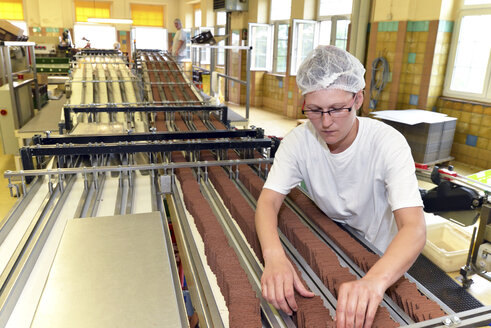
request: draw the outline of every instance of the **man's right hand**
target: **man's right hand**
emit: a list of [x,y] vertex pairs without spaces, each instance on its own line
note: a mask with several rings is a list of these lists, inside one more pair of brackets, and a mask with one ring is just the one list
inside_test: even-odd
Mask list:
[[292,316],[292,310],[297,312],[298,308],[294,296],[294,288],[301,295],[305,297],[313,297],[315,294],[306,289],[296,272],[292,264],[287,258],[282,249],[281,254],[268,254],[268,256],[265,260],[265,268],[261,280],[262,294],[264,298],[276,308],[281,310],[287,314]]

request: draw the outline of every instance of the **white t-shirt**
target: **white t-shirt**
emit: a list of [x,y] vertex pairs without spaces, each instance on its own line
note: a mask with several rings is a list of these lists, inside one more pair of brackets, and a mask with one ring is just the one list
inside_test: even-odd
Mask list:
[[178,54],[176,55],[179,56],[183,56],[185,55],[186,47],[186,36],[182,29],[179,29],[175,34],[173,39],[172,48],[172,53],[175,54],[178,48],[178,42],[179,40],[183,41],[183,45],[182,45]]
[[401,208],[419,206],[423,206],[417,183],[414,163],[409,146],[403,135],[393,128],[379,121],[370,118],[358,117],[359,127],[357,135],[352,145],[342,153],[332,154],[326,144],[316,131],[310,121],[295,128],[284,137],[275,156],[274,162],[264,187],[286,195],[303,180],[311,197],[320,209],[333,220],[345,223],[354,228],[383,253],[398,231],[393,211]]

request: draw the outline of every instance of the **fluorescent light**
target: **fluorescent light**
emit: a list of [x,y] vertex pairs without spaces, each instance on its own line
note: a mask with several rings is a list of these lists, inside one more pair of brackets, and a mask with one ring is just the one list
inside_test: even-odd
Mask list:
[[88,18],[87,20],[88,22],[97,23],[102,23],[121,24],[132,24],[134,20],[130,19],[121,19],[103,18]]

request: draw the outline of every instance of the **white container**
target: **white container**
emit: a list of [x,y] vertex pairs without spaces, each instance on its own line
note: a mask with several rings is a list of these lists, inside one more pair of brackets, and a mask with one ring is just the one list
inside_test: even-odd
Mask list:
[[427,241],[422,253],[445,272],[449,272],[458,271],[461,267],[465,265],[469,251],[471,235],[465,230],[450,222],[444,222],[427,226]]

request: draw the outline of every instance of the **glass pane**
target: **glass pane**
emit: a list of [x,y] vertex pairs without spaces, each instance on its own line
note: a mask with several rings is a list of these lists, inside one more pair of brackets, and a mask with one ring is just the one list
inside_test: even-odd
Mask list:
[[27,23],[24,21],[12,20],[7,21],[9,22],[13,25],[23,30],[23,34],[24,36],[28,36],[28,30]]
[[464,5],[474,5],[487,4],[491,4],[491,0],[464,0]]
[[320,25],[319,42],[320,45],[329,45],[330,43],[331,29],[332,22],[329,20],[323,20],[325,21],[321,21]]
[[[211,52],[210,49],[200,49],[201,55],[200,60],[201,58],[200,63],[207,64],[211,63],[210,62],[210,56]],[[199,31],[198,33],[200,34],[207,31],[211,31],[213,29],[209,27],[201,27],[197,30]]]
[[196,11],[195,9],[194,16],[194,24],[195,22],[194,26],[196,27],[200,27],[201,25],[201,9],[197,9]]
[[301,63],[313,49],[314,47],[314,24],[302,24],[302,27],[299,32],[299,37],[301,34],[301,42],[301,54],[299,62]]
[[137,41],[135,44],[137,49],[153,49],[168,50],[168,37],[167,30],[162,28],[142,27],[133,27],[133,42]]
[[337,23],[336,34],[336,38],[335,45],[345,50],[346,50],[347,45],[348,33],[348,29],[350,21],[348,20],[338,20]]
[[285,20],[290,19],[291,13],[291,0],[271,0],[271,20]]
[[352,0],[320,0],[319,15],[320,16],[343,15],[350,15],[352,11]]
[[267,63],[268,40],[269,28],[268,26],[251,26],[252,48],[253,46],[252,53],[252,63],[251,67],[257,69],[266,69]]
[[298,68],[302,62],[307,56],[314,48],[315,42],[314,38],[315,34],[315,22],[296,22],[294,28],[294,40],[296,40],[296,50],[294,44],[294,52],[292,56],[291,73],[293,75],[295,75]]
[[276,67],[275,71],[278,73],[285,73],[286,71],[287,54],[288,40],[288,32],[289,24],[279,24],[278,27],[277,44],[276,63]]
[[481,94],[483,91],[491,47],[491,39],[488,34],[491,27],[491,15],[477,15],[475,16],[464,16],[462,19],[452,75],[450,90],[471,93]]
[[183,29],[184,34],[185,32],[186,40],[186,46],[185,59],[190,60],[191,58],[191,48],[190,50],[191,42],[191,29]]
[[[223,66],[225,62],[225,50],[223,49],[217,49],[217,65]],[[218,35],[225,35],[225,28],[218,28]],[[218,43],[219,46],[225,46],[225,40],[223,40]]]
[[226,25],[226,12],[217,12],[217,20],[216,25]]
[[90,40],[91,48],[102,49],[113,49],[113,46],[116,41],[116,31],[115,27],[103,25],[93,25],[75,24],[74,28],[75,46],[78,48],[82,48],[86,46],[87,42],[83,38]]

